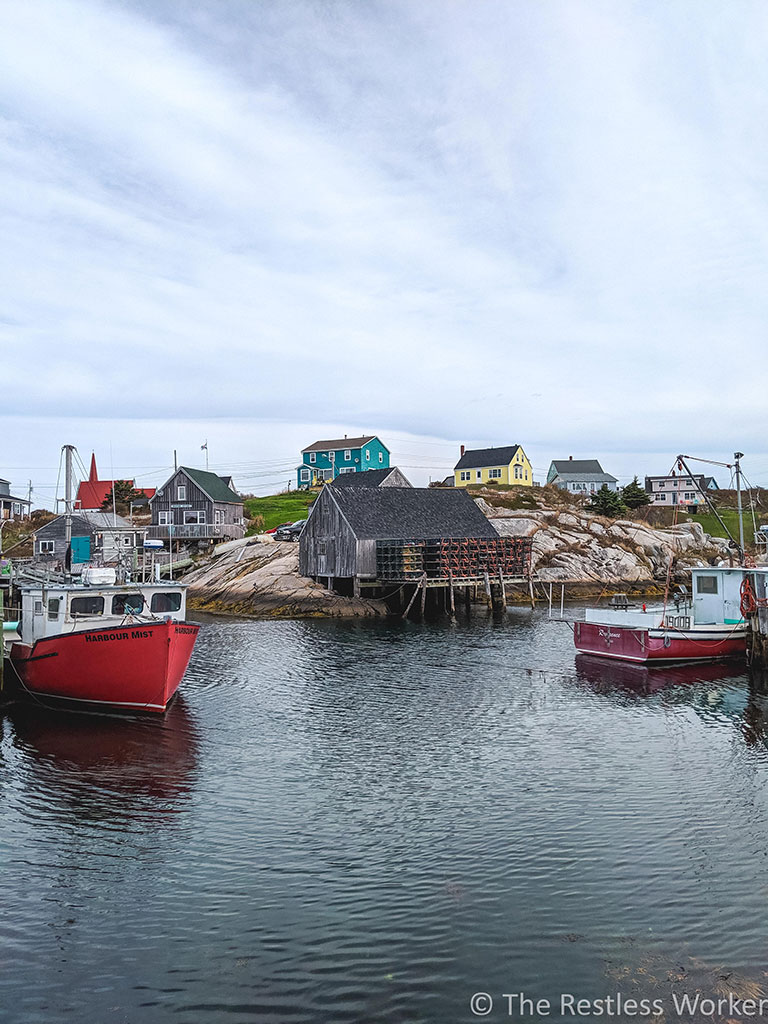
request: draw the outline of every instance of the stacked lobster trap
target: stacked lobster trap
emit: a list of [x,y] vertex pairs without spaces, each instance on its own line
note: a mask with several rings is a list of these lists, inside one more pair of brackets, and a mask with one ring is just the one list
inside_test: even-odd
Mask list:
[[532,542],[530,538],[499,537],[495,538],[468,538],[464,537],[415,540],[392,539],[376,541],[377,577],[381,581],[398,582],[423,579],[445,581],[480,580],[484,577],[522,579],[528,578],[530,571]]

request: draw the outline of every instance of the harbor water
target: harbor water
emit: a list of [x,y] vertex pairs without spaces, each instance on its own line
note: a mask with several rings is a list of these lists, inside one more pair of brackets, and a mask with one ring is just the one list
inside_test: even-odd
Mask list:
[[0,714],[0,856],[3,912],[0,916],[0,1021],[22,1024],[66,1022],[421,1022],[461,1021],[510,1019],[505,992],[551,1001],[550,1020],[572,1019],[559,1002],[563,992],[594,1000],[617,995],[669,1002],[672,993],[768,993],[768,705],[760,684],[730,664],[652,670],[576,657],[569,626],[521,608],[505,616],[419,624],[206,620],[178,699],[162,719],[51,714],[34,705],[12,705]]

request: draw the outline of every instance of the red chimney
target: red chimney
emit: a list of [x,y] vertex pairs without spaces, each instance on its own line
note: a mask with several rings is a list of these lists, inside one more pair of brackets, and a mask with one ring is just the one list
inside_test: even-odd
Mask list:
[[461,456],[462,458],[465,453],[465,447],[463,443],[460,447],[460,458]]
[[571,455],[569,455],[569,461],[572,461],[573,460],[573,456]]

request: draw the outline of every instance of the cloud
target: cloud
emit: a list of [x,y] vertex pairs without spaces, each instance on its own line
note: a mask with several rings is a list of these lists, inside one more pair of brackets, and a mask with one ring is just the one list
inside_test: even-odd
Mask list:
[[764,453],[764,325],[766,321],[766,141],[761,129],[768,74],[762,61],[768,18],[762,6],[744,1],[704,16],[688,4],[579,2],[546,4],[278,3],[106,3],[44,0],[5,7],[0,16],[4,95],[0,109],[0,219],[4,289],[0,325],[7,416],[159,421],[317,424],[501,444],[516,440],[550,454],[702,450],[715,455],[733,446]]

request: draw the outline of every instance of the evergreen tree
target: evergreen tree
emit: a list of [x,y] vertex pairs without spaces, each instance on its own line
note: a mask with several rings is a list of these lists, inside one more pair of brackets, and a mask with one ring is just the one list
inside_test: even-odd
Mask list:
[[632,482],[623,488],[621,494],[624,504],[631,509],[636,509],[644,506],[650,504],[650,499],[648,494],[639,484],[637,476],[635,476]]
[[131,502],[136,502],[145,497],[144,493],[134,488],[131,481],[119,480],[113,482],[113,488],[109,491],[101,505],[101,511],[113,511],[113,489],[114,491],[114,506],[118,515],[125,516],[129,515]]
[[626,513],[627,508],[623,501],[620,493],[609,490],[608,486],[605,483],[596,493],[591,496],[590,501],[587,507],[592,511],[604,516],[611,518],[617,518]]

